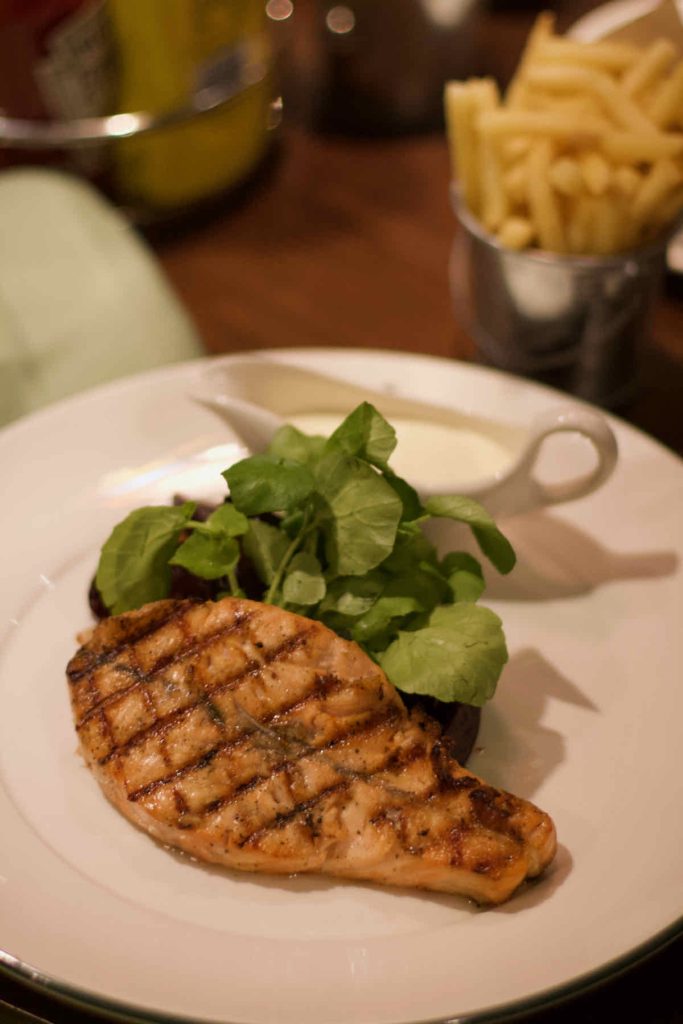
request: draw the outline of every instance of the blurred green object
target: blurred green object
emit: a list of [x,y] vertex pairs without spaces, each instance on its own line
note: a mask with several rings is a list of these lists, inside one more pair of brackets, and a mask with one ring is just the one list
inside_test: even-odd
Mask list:
[[59,172],[36,169],[25,169],[0,172],[0,424],[75,392],[115,378],[168,363],[200,356],[204,351],[195,328],[165,278],[152,252],[121,214],[86,182]]

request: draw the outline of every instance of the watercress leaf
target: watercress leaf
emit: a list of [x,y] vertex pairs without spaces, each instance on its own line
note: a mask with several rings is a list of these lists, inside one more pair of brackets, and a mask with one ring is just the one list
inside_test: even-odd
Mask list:
[[328,583],[326,595],[319,609],[320,613],[336,612],[343,616],[357,617],[368,611],[379,597],[387,582],[387,577],[382,573],[376,570],[361,577],[348,576],[335,578],[332,582]]
[[394,624],[417,611],[422,611],[419,598],[406,594],[402,594],[381,596],[370,609],[353,624],[351,633],[352,637],[357,643],[370,644],[384,638],[388,637]]
[[412,572],[422,564],[427,563],[436,567],[438,563],[438,555],[435,547],[425,536],[417,525],[402,523],[398,530],[394,547],[392,551],[382,564],[382,569],[395,575],[400,575]]
[[287,424],[279,428],[268,446],[267,454],[281,458],[310,465],[315,462],[325,447],[326,439],[319,435],[308,435],[291,425]]
[[447,579],[452,573],[463,570],[477,575],[482,576],[482,569],[478,560],[468,553],[455,551],[446,554],[439,562],[439,570]]
[[389,578],[381,595],[368,611],[358,620],[353,629],[353,638],[362,643],[375,643],[380,635],[387,635],[387,642],[399,628],[407,626],[406,617],[420,613],[420,620],[424,619],[444,600],[450,600],[451,595],[448,584],[438,572],[428,565],[415,567],[406,575]]
[[469,525],[481,550],[502,574],[509,573],[515,565],[516,557],[512,546],[497,527],[491,516],[479,503],[468,497],[442,495],[430,497],[425,504],[426,512],[432,516],[452,519]]
[[287,550],[290,542],[286,534],[276,527],[257,519],[249,520],[249,528],[243,539],[243,551],[252,564],[259,578],[264,584],[269,585],[273,581],[275,573]]
[[181,532],[191,518],[196,506],[196,502],[187,502],[180,506],[150,506],[135,510],[116,526],[102,548],[96,575],[96,585],[107,608],[115,615],[168,596],[172,574],[168,562],[178,546]]
[[238,511],[232,503],[226,502],[219,506],[208,518],[205,524],[206,527],[213,531],[221,533],[229,537],[236,537],[242,535],[247,531],[249,523],[247,517],[242,513]]
[[420,518],[425,514],[425,510],[416,491],[408,482],[404,480],[387,467],[383,472],[384,478],[400,498],[403,506],[402,521],[407,522],[411,522]]
[[462,552],[450,552],[442,561],[439,568],[441,573],[448,581],[454,601],[476,602],[486,588],[481,567],[478,561],[469,554]]
[[227,482],[232,501],[236,508],[247,516],[254,516],[269,512],[288,511],[302,504],[314,491],[314,480],[310,470],[300,463],[269,455],[255,455],[242,460],[224,471],[223,475]]
[[323,528],[327,558],[333,575],[361,575],[376,567],[392,551],[402,511],[401,501],[384,479],[365,462],[334,448],[327,451],[316,468],[317,489],[325,504]]
[[170,560],[170,564],[181,566],[195,575],[208,580],[219,579],[235,569],[240,558],[240,548],[236,539],[225,534],[217,533],[201,533],[195,532],[181,545]]
[[419,630],[402,632],[377,659],[391,681],[397,688],[406,692],[430,695],[444,702],[456,701],[481,706],[493,696],[500,673],[507,659],[507,652],[500,619],[492,611],[475,604],[464,603],[438,607],[432,614],[427,625]]
[[336,446],[348,454],[362,459],[384,470],[387,468],[387,461],[396,446],[396,431],[370,403],[364,402],[354,409],[332,434],[328,440],[328,447]]
[[313,554],[303,551],[296,554],[289,563],[282,587],[283,598],[287,603],[306,606],[315,605],[325,597],[326,586],[319,561]]

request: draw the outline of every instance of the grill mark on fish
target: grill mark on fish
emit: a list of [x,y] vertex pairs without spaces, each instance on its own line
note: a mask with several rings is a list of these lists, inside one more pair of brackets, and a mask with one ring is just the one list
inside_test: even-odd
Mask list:
[[[382,771],[383,764],[369,773],[356,769],[350,769],[331,761],[325,755],[331,750],[345,742],[350,738],[355,738],[361,735],[368,735],[377,730],[395,716],[385,715],[374,720],[363,723],[353,730],[349,730],[343,735],[317,748],[303,744],[295,756],[289,755],[270,767],[267,773],[256,775],[222,797],[215,798],[202,808],[195,812],[199,816],[212,814],[234,802],[246,793],[261,783],[269,780],[272,776],[283,772],[287,773],[306,757],[318,757],[340,775],[353,779],[361,779],[365,780],[373,775],[375,771]],[[263,829],[268,825],[264,822]]]
[[[147,709],[156,721],[159,717],[157,707],[149,690],[145,685],[141,689],[143,700]],[[144,673],[139,661],[139,655],[138,642],[131,645],[130,653],[136,673],[144,678]],[[166,768],[170,769],[172,762],[165,739],[164,733],[160,737],[160,750],[163,761]],[[182,804],[180,794],[174,791],[174,798],[177,810],[182,814]],[[186,631],[183,627],[183,619],[181,616],[178,620],[181,624],[181,631],[184,637],[186,636]]]
[[[195,770],[206,767],[215,756],[220,753],[228,752],[232,749],[237,749],[251,740],[253,736],[253,730],[250,730],[209,750],[196,760],[180,767],[168,776],[153,781],[128,794],[128,799],[135,801],[150,794],[174,778],[183,778]],[[336,676],[328,675],[317,677],[317,682],[314,688],[304,697],[289,705],[278,709],[259,721],[264,725],[270,725],[293,711],[299,710],[307,704],[322,698],[331,692],[342,687],[343,683]]]
[[211,748],[194,761],[182,766],[165,776],[140,787],[127,795],[127,799],[132,802],[136,802],[143,798],[153,794],[160,788],[172,782],[180,781],[193,773],[206,767],[213,761],[218,754],[225,752],[232,746],[237,746],[249,737],[242,737],[233,743],[221,744]]
[[263,825],[238,841],[237,845],[240,849],[252,844],[270,831],[283,827],[299,815],[307,813],[325,798],[349,788],[350,784],[349,780],[344,780],[324,789],[314,796],[305,801],[299,803],[289,811],[277,814],[272,821]]
[[[146,687],[164,671],[205,651],[228,636],[237,632],[248,623],[248,616],[203,637],[199,640],[193,639],[171,654],[159,659],[152,670],[145,672],[138,666],[113,666],[115,670],[134,676],[134,681],[128,686],[103,697],[85,712],[76,727],[80,728],[103,707],[108,708]],[[263,663],[254,660],[245,671],[246,672]],[[136,645],[132,643],[130,652],[136,652]],[[181,623],[181,629],[186,624]]]
[[[289,638],[278,647],[268,652],[262,661],[255,661],[249,664],[243,670],[209,690],[203,692],[201,698],[190,704],[157,718],[151,725],[133,734],[125,743],[117,745],[114,742],[112,749],[97,762],[101,765],[105,765],[118,756],[131,750],[155,735],[164,736],[172,726],[183,720],[203,704],[207,697],[211,698],[234,688],[248,676],[257,674],[265,667],[272,665],[304,644],[309,632],[303,632]],[[76,726],[77,730],[85,723],[81,722]]]
[[[106,647],[90,656],[82,667],[67,668],[67,678],[71,683],[75,683],[88,674],[109,663],[123,651],[147,638],[155,632],[171,624],[182,616],[195,602],[189,601],[181,601],[178,606],[172,606],[167,613],[158,618],[152,616],[149,620],[143,619],[144,625],[140,631],[131,631],[130,635],[124,635],[119,642],[110,647]],[[74,660],[78,660],[79,655],[83,653],[86,648],[81,648]]]
[[[227,805],[258,784],[267,780],[271,775],[284,769],[293,767],[306,757],[321,756],[348,741],[363,736],[367,737],[398,717],[396,710],[389,708],[347,730],[341,735],[317,747],[302,741],[282,737],[274,730],[267,728],[267,724],[283,712],[277,712],[260,722],[261,728],[266,731],[271,742],[286,752],[282,760],[269,767],[268,773],[256,775],[225,795],[213,799],[194,813],[200,815],[211,813]],[[180,779],[184,779],[212,762],[218,754],[234,750],[252,741],[257,730],[256,725],[253,730],[233,740],[216,746],[189,763],[180,767],[167,776],[149,783],[128,795],[128,799],[134,802],[152,794],[163,786]],[[342,766],[338,766],[326,759],[326,763],[342,774],[349,771]],[[366,777],[369,773],[353,770],[352,777]],[[298,746],[297,756],[292,756],[291,746]],[[396,756],[393,751],[387,762]]]
[[[99,713],[99,720],[101,728],[106,737],[107,743],[111,746],[115,746],[115,739],[113,729],[103,709]],[[89,700],[91,704],[97,700],[99,693],[93,676],[89,675],[87,681],[87,689]]]

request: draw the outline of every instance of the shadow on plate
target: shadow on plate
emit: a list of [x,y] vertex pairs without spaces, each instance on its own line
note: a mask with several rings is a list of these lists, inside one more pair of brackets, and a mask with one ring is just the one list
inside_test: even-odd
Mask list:
[[[562,735],[542,724],[547,703],[552,700],[594,711],[598,708],[576,685],[564,676],[535,649],[524,649],[513,655],[506,666],[495,700],[485,709],[479,745],[475,750],[470,767],[476,773],[480,771],[491,785],[509,790],[526,799],[533,799],[534,794],[566,757],[565,739]],[[479,755],[485,755],[485,766],[479,767]]]
[[[486,598],[521,601],[540,601],[573,597],[588,593],[606,583],[622,580],[658,578],[672,575],[676,570],[679,560],[673,551],[642,552],[623,554],[612,552],[588,533],[545,510],[509,520],[503,525],[503,530],[515,549],[518,561],[514,571],[504,578],[493,571],[486,572],[487,583]],[[468,550],[481,558],[481,554],[463,529],[447,521],[439,521],[429,525],[430,537],[442,551],[457,549]]]

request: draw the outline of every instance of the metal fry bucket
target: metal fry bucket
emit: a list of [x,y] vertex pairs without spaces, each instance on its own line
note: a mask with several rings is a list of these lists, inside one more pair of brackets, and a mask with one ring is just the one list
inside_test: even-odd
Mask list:
[[483,362],[550,384],[599,405],[614,407],[626,402],[636,389],[639,355],[648,333],[653,306],[663,279],[668,236],[647,247],[611,256],[567,256],[537,251],[514,251],[501,247],[470,214],[454,188],[452,200],[459,227],[452,251],[449,275],[456,316],[471,333]]

